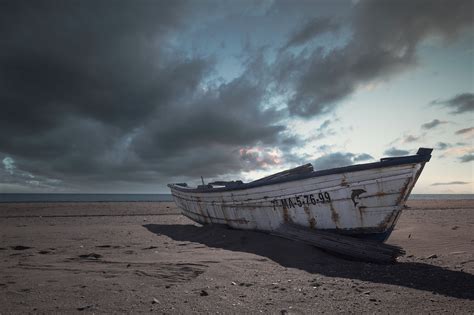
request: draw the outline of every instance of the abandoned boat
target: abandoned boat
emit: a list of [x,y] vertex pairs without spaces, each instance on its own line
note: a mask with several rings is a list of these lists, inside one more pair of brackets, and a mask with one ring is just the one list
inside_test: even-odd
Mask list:
[[225,224],[233,228],[258,230],[268,232],[277,231],[282,225],[289,224],[307,229],[325,231],[371,239],[383,242],[388,238],[393,229],[410,194],[426,163],[430,160],[432,149],[420,148],[415,155],[408,156],[383,158],[378,162],[362,164],[323,170],[313,170],[311,163],[292,169],[274,174],[252,182],[244,183],[240,181],[224,182],[215,182],[190,188],[185,184],[169,184],[175,202],[185,216],[201,224]]

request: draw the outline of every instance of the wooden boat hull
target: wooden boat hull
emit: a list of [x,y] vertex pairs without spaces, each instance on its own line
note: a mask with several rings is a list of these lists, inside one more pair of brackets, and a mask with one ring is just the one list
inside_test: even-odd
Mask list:
[[346,172],[335,172],[324,175],[324,173],[297,179],[247,187],[239,189],[209,189],[205,191],[169,184],[174,200],[184,215],[201,224],[224,224],[237,229],[251,229],[271,232],[277,230],[282,224],[289,223],[313,229],[324,230],[376,239],[382,241],[388,238],[399,217],[409,195],[429,157],[425,158],[394,162],[395,159],[387,159],[385,165],[363,169],[348,167]]

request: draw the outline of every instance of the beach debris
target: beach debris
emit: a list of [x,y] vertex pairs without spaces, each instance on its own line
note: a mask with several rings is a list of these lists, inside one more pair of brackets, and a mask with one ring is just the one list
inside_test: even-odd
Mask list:
[[98,245],[94,247],[98,248],[109,248],[113,246],[110,245]]
[[51,251],[45,250],[41,250],[37,252],[40,254],[42,254],[42,255],[51,253]]
[[250,283],[245,283],[243,282],[238,285],[240,286],[244,286],[249,287],[253,285]]
[[459,226],[454,226],[450,229],[455,230],[459,229]]
[[77,308],[77,310],[82,311],[93,307],[94,305],[92,304],[88,304],[90,305],[85,305]]
[[26,250],[32,248],[32,247],[25,246],[21,245],[16,245],[18,246],[10,246],[11,249],[16,250]]
[[205,290],[201,290],[200,295],[201,296],[207,296],[210,294]]
[[409,240],[411,237],[411,232],[408,236]]
[[433,254],[428,256],[427,255],[426,259],[434,259],[439,257],[435,254]]
[[142,250],[146,250],[159,248],[156,246],[150,246],[148,247],[142,248]]
[[97,260],[101,258],[102,256],[102,255],[95,253],[91,253],[87,254],[79,255],[80,258],[93,260]]
[[231,285],[237,285],[237,283],[233,281],[232,280]]
[[158,300],[155,298],[152,299],[152,304],[159,304],[160,303],[159,300]]

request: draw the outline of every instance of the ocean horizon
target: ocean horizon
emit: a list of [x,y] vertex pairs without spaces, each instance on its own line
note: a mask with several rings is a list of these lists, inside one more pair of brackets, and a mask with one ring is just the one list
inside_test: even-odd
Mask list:
[[166,202],[173,201],[171,194],[130,194],[108,193],[99,193],[95,194],[87,193],[4,193],[0,195],[0,203],[7,203],[36,202]]
[[[8,203],[53,202],[168,202],[173,201],[172,194],[136,194],[100,193],[96,194],[84,193],[0,193],[0,203]],[[474,200],[474,194],[411,194],[408,200]]]

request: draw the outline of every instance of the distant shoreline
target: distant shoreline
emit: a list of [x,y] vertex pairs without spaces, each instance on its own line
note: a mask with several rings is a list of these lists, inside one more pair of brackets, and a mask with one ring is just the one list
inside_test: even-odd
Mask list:
[[[53,202],[108,202],[169,202],[173,201],[171,194],[93,194],[71,193],[55,193],[51,194],[43,193],[0,193],[0,203],[32,203]],[[412,194],[408,200],[474,200],[474,194]]]
[[0,194],[0,203],[20,203],[29,202],[27,203],[56,202],[168,202],[173,201],[171,194],[101,194],[59,193],[49,194],[35,193],[31,194],[25,193],[10,193],[6,194]]

